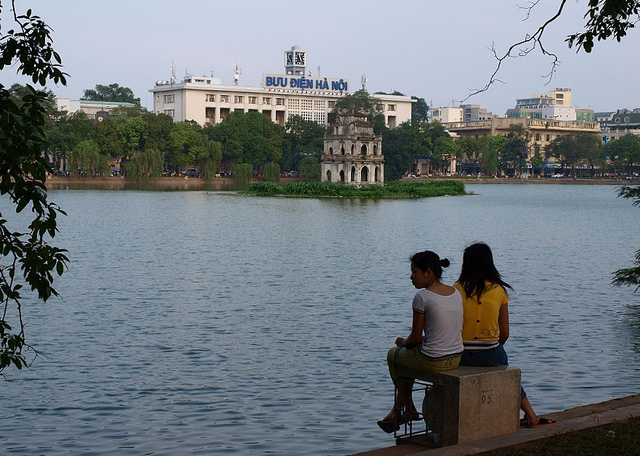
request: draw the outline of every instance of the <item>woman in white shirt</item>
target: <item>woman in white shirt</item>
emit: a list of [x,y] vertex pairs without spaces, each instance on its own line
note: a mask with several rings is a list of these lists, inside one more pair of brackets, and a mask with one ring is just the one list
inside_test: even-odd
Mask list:
[[388,351],[387,360],[391,377],[396,387],[396,393],[393,407],[384,419],[377,422],[380,428],[389,434],[399,429],[401,423],[420,418],[411,396],[413,379],[400,376],[397,372],[399,366],[422,371],[439,371],[455,369],[459,364],[464,347],[461,335],[463,318],[462,298],[458,290],[440,281],[443,267],[448,267],[450,263],[448,259],[441,259],[435,252],[425,251],[411,256],[411,281],[418,290],[412,302],[413,313],[412,328],[407,338],[396,338],[395,346]]

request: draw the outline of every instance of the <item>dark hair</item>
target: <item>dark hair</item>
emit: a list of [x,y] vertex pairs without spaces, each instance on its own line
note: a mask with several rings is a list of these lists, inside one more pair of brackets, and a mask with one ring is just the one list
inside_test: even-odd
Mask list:
[[423,252],[415,253],[410,259],[413,265],[417,268],[423,271],[426,271],[430,268],[438,280],[442,277],[442,269],[447,267],[450,265],[450,261],[446,258],[442,259],[434,252],[428,250]]
[[513,288],[503,280],[501,275],[494,264],[492,252],[490,248],[487,244],[481,242],[470,245],[464,250],[462,268],[458,281],[462,286],[467,296],[479,298],[485,290],[486,285],[486,281],[502,286],[504,288]]

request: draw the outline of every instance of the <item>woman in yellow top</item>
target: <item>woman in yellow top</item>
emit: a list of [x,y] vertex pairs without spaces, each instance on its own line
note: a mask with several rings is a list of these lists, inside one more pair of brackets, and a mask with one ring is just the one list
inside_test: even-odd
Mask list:
[[[460,277],[454,285],[461,293],[463,300],[463,312],[464,316],[462,333],[464,348],[460,365],[475,366],[487,366],[508,365],[508,357],[503,347],[509,336],[509,322],[508,305],[509,297],[505,289],[512,287],[504,281],[494,264],[491,250],[486,243],[477,243],[465,248]],[[526,415],[520,424],[536,427],[553,421],[536,415],[522,387],[521,389],[521,408]]]

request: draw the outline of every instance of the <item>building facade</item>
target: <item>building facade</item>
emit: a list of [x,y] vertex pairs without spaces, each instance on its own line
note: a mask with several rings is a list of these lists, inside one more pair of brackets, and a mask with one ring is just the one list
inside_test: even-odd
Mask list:
[[452,123],[447,125],[447,130],[460,136],[470,136],[478,139],[485,136],[494,136],[499,135],[506,136],[510,134],[512,125],[521,125],[530,134],[529,153],[528,159],[536,155],[544,156],[545,149],[554,139],[568,134],[585,133],[600,136],[601,132],[599,123],[595,121],[591,122],[566,121],[550,119],[508,118],[495,118],[488,121]]
[[[170,81],[158,81],[150,91],[153,95],[153,112],[167,114],[176,121],[193,120],[201,125],[221,123],[232,111],[257,112],[274,122],[284,126],[290,116],[295,115],[324,125],[328,125],[328,115],[333,109],[337,100],[351,91],[350,82],[345,79],[333,79],[309,75],[306,70],[307,60],[306,52],[295,46],[285,53],[285,74],[263,74],[261,87],[243,87],[237,84],[239,78],[236,70],[235,85],[222,85],[220,78],[187,76],[180,82],[176,82],[173,76]],[[392,129],[411,118],[413,100],[407,96],[372,94],[378,101],[388,127]]]
[[382,135],[375,135],[372,124],[368,122],[366,113],[351,112],[338,115],[337,121],[333,126],[333,133],[325,135],[324,150],[321,159],[321,182],[338,182],[355,185],[372,184],[384,185],[384,157],[382,153]]
[[96,121],[101,121],[108,117],[110,112],[114,109],[124,107],[132,107],[136,106],[135,104],[126,102],[112,102],[100,101],[78,100],[72,100],[68,98],[55,98],[56,108],[59,111],[63,111],[70,113],[81,111],[85,113],[89,119]]
[[640,108],[636,108],[632,110],[621,109],[607,117],[601,118],[601,122],[603,141],[606,143],[614,139],[617,139],[627,134],[631,134],[640,135]]

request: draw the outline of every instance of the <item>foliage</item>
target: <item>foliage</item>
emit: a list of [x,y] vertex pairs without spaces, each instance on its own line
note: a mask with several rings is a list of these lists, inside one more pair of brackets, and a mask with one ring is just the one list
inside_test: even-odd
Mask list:
[[127,165],[126,170],[126,178],[142,179],[147,181],[151,178],[159,177],[162,175],[164,158],[162,152],[156,149],[148,148],[136,154]]
[[585,26],[584,31],[578,32],[568,36],[566,40],[570,48],[575,45],[578,49],[583,48],[585,52],[590,53],[594,45],[594,39],[598,41],[602,41],[613,38],[620,42],[630,29],[635,28],[635,24],[640,20],[639,9],[640,11],[640,3],[636,0],[629,1],[617,0],[589,0],[587,12],[584,16],[589,18]]
[[68,157],[72,176],[76,177],[80,175],[97,176],[109,175],[109,166],[107,158],[100,153],[98,144],[93,140],[83,140],[69,152]]
[[95,89],[85,89],[83,97],[80,99],[94,101],[117,102],[124,102],[131,103],[137,106],[140,106],[140,98],[136,98],[133,91],[127,87],[122,87],[115,83],[107,85],[96,84]]
[[383,132],[383,152],[385,160],[385,182],[400,180],[410,168],[415,159],[420,154],[419,150],[424,152],[420,138],[430,143],[430,139],[420,135],[420,127],[416,124],[404,123],[395,129],[385,129]]
[[319,180],[321,176],[321,167],[320,163],[317,158],[312,156],[308,156],[303,158],[300,162],[298,166],[298,176],[309,179]]
[[334,123],[337,118],[337,114],[343,112],[358,112],[367,114],[367,119],[374,127],[374,134],[380,134],[385,126],[385,119],[380,104],[379,100],[372,96],[364,89],[360,89],[352,94],[348,94],[341,97],[337,100],[330,117],[330,123]]
[[554,157],[565,167],[570,168],[575,177],[575,166],[581,164],[589,164],[593,165],[601,160],[598,159],[602,156],[602,150],[599,138],[594,135],[583,133],[572,134],[560,136],[553,140],[546,148],[547,157]]
[[507,142],[507,138],[503,136],[488,136],[482,138],[480,143],[481,163],[483,173],[490,175],[496,175],[498,171],[499,154],[502,150]]
[[318,158],[322,155],[324,147],[324,137],[327,131],[326,127],[310,120],[306,120],[296,114],[289,117],[285,126],[285,131],[287,135],[287,141],[283,143],[283,156],[281,162],[284,168],[288,169],[293,168],[297,169],[298,163],[302,157],[309,156],[314,156]]
[[435,163],[439,172],[446,173],[449,171],[449,164],[452,159],[458,156],[461,147],[449,137],[445,136],[440,136],[435,142],[434,146],[432,163],[433,161]]
[[223,166],[230,166],[236,163],[249,163],[255,166],[271,161],[280,161],[282,157],[282,146],[285,133],[284,129],[257,112],[249,112],[233,111],[222,122],[206,130],[206,133],[210,139],[221,143]]
[[617,170],[623,170],[626,166],[628,174],[632,165],[640,163],[640,137],[634,134],[629,133],[611,141],[606,146],[606,151],[608,156]]
[[[53,287],[54,273],[61,275],[68,261],[64,250],[49,244],[58,232],[57,216],[64,213],[56,204],[48,201],[45,180],[50,168],[44,156],[45,140],[44,129],[48,94],[28,84],[17,103],[10,91],[0,84],[0,195],[8,200],[6,207],[13,206],[18,214],[29,206],[34,216],[27,227],[11,228],[5,214],[0,214],[0,300],[4,307],[0,321],[0,372],[12,365],[19,369],[29,365],[23,350],[31,348],[27,343],[23,318],[22,293],[23,285],[27,285],[43,301],[59,294]],[[66,76],[61,70],[61,57],[53,50],[50,28],[29,9],[25,14],[18,14],[13,2],[11,19],[15,27],[0,35],[0,71],[14,66],[20,74],[30,77],[33,83],[44,87],[48,81],[66,85]]]
[[269,182],[280,182],[280,166],[276,163],[270,162],[263,165],[262,170],[262,176],[264,181]]
[[420,183],[389,182],[384,185],[369,185],[357,186],[334,183],[312,181],[314,182],[293,182],[282,184],[267,182],[254,183],[249,186],[249,192],[261,196],[273,196],[277,195],[303,197],[347,197],[370,198],[404,198],[427,197],[451,195],[465,195],[465,185],[458,181],[439,181]]
[[429,106],[423,98],[419,98],[415,96],[410,97],[416,101],[412,104],[411,123],[428,123]]
[[[617,286],[628,285],[636,285],[635,292],[640,288],[640,249],[638,249],[635,254],[635,267],[620,269],[614,272],[614,276],[612,283]],[[633,206],[640,206],[640,187],[632,187],[624,186],[619,189],[618,196],[625,198],[633,198]]]
[[248,189],[253,175],[253,170],[251,164],[244,164],[239,164],[233,165],[232,170],[234,173],[233,180],[234,178],[234,188],[238,190],[243,190]]

